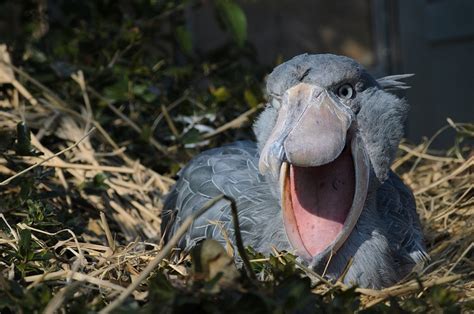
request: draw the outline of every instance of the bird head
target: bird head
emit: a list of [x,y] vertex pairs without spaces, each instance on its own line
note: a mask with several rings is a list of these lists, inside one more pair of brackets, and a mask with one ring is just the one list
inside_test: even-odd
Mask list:
[[281,203],[285,231],[292,246],[300,256],[309,260],[336,252],[346,241],[356,224],[368,198],[387,177],[403,131],[403,126],[408,107],[405,101],[386,91],[390,89],[403,89],[408,87],[398,80],[409,75],[392,76],[376,80],[359,64],[350,58],[328,54],[310,55],[304,53],[276,67],[267,79],[268,104],[255,123],[254,128],[260,151],[259,170],[274,185],[274,189]]

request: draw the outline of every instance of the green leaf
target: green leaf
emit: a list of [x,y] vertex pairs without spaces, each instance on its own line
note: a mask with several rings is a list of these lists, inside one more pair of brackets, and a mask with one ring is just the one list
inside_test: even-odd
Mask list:
[[[157,93],[152,92],[152,88],[147,84],[144,84],[137,83],[133,84],[132,89],[133,94],[144,100],[145,102],[150,103],[156,100],[157,98]],[[155,88],[156,92],[157,88]]]
[[309,305],[313,299],[313,296],[311,290],[311,281],[306,277],[302,278],[295,274],[293,274],[286,278],[285,278],[275,290],[275,298],[280,305],[285,311],[283,312],[291,312],[297,310],[301,310],[305,308],[305,306]]
[[178,43],[185,54],[190,55],[194,54],[193,53],[193,46],[191,33],[183,26],[180,26],[176,28],[176,34]]
[[222,86],[221,87],[214,89],[211,90],[212,95],[214,96],[217,102],[224,102],[230,98],[231,96],[230,92],[229,91],[226,87]]
[[152,130],[150,125],[146,124],[142,126],[142,131],[140,135],[140,139],[145,142],[148,142],[150,139],[152,135]]
[[26,202],[28,213],[27,218],[27,222],[31,224],[36,222],[40,222],[44,220],[45,216],[45,208],[41,202],[39,201],[34,201],[30,199],[29,198]]
[[256,96],[254,94],[250,89],[246,89],[244,92],[244,96],[245,100],[248,104],[250,107],[255,108],[259,103]]
[[150,299],[158,300],[162,303],[171,303],[176,296],[177,292],[176,290],[162,273],[157,272],[150,282],[150,287],[149,291],[150,295]]
[[35,155],[33,151],[33,149],[31,145],[31,136],[30,131],[27,125],[23,122],[19,122],[17,125],[17,137],[16,150],[16,154],[20,156],[30,156]]
[[104,89],[104,96],[108,99],[112,101],[124,101],[128,100],[129,84],[128,77],[124,76],[113,85],[109,86]]
[[103,173],[99,173],[95,175],[91,181],[87,181],[84,187],[84,188],[88,189],[92,189],[91,190],[90,192],[94,191],[98,192],[102,191],[106,191],[109,187],[107,183],[105,181],[109,178]]
[[139,96],[143,95],[146,91],[147,89],[147,85],[143,84],[134,84],[132,88],[132,90],[134,94]]
[[234,1],[230,0],[214,0],[216,10],[218,15],[222,20],[226,29],[230,32],[234,39],[237,44],[241,47],[243,46],[246,40],[247,34],[247,23],[246,16],[244,12]]
[[13,147],[13,145],[15,141],[15,133],[11,130],[2,129],[1,131],[0,129],[0,152],[6,152],[9,148]]
[[191,144],[199,142],[202,139],[199,131],[194,128],[192,128],[182,137],[181,142],[184,144]]
[[107,176],[106,175],[102,173],[99,173],[95,175],[93,179],[93,183],[96,188],[102,188],[106,190],[110,187],[104,182],[107,180]]
[[23,229],[18,233],[20,234],[19,249],[19,253],[24,259],[28,259],[29,254],[31,247],[31,231],[28,229]]
[[34,190],[35,186],[35,180],[31,177],[26,176],[20,179],[18,185],[20,187],[20,191],[19,195],[18,195],[21,200],[27,200],[31,195]]
[[182,79],[192,74],[193,67],[191,66],[193,65],[188,65],[186,66],[171,66],[167,68],[167,69],[162,72],[165,74],[171,76],[177,79]]

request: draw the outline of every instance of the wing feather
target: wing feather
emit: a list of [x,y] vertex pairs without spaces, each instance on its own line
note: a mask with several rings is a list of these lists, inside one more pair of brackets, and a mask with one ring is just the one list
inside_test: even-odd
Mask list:
[[[239,213],[239,221],[244,243],[262,251],[269,251],[270,248],[262,247],[272,242],[267,239],[271,236],[279,237],[275,242],[281,242],[282,234],[267,235],[261,229],[273,225],[269,221],[282,224],[276,220],[281,219],[278,201],[273,197],[268,184],[258,171],[258,150],[254,143],[246,141],[236,143],[207,151],[197,156],[180,172],[180,176],[174,188],[165,201],[163,223],[162,230],[166,230],[166,225],[170,225],[166,238],[174,234],[182,221],[194,211],[202,207],[206,201],[221,194],[229,196],[235,199]],[[195,220],[193,225],[179,243],[180,248],[188,249],[198,241],[207,237],[213,237],[225,244],[225,239],[216,223],[225,229],[228,235],[233,239],[233,226],[229,204],[225,201],[221,201],[211,208],[204,214]]]
[[414,197],[412,193],[399,177],[395,173],[391,172],[389,178],[381,187],[377,194],[377,206],[387,226],[386,234],[390,240],[390,244],[394,252],[400,252],[402,256],[408,256],[415,263],[426,262],[429,258],[423,242],[423,235],[418,215],[416,211],[416,205]]

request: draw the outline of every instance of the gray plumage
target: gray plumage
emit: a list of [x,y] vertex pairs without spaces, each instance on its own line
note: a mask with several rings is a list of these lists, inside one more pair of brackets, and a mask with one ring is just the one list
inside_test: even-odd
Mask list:
[[[386,92],[384,88],[403,86],[397,81],[407,76],[393,76],[386,79],[375,80],[357,63],[350,58],[331,55],[311,55],[305,54],[296,57],[274,69],[267,79],[267,89],[269,104],[256,121],[254,127],[257,143],[245,141],[206,151],[195,157],[180,173],[176,185],[165,201],[162,225],[168,239],[176,231],[183,219],[210,199],[223,193],[236,199],[244,244],[264,253],[270,253],[273,246],[280,250],[294,251],[284,230],[277,183],[271,177],[260,174],[258,169],[259,155],[276,122],[282,95],[291,87],[301,82],[318,85],[330,91],[337,89],[342,83],[351,83],[357,93],[351,104],[371,165],[368,195],[362,213],[348,239],[332,258],[326,273],[329,278],[339,278],[352,257],[352,262],[344,278],[344,282],[372,288],[381,288],[394,284],[410,272],[414,265],[427,259],[423,243],[421,230],[412,193],[390,169],[400,139],[403,133],[403,125],[408,108],[406,102]],[[230,239],[234,237],[230,211],[227,202],[221,201],[196,220],[179,243],[180,248],[188,249],[204,238],[211,237],[225,244],[224,229]],[[320,271],[321,265],[315,261],[308,261],[309,265]]]
[[414,74],[400,74],[398,75],[394,75],[383,77],[379,79],[377,79],[377,83],[385,90],[401,90],[408,89],[411,87],[401,80],[414,76]]

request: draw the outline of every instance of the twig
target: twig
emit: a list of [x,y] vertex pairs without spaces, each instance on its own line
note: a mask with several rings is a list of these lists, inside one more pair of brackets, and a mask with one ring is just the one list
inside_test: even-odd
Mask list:
[[[14,72],[12,68],[11,59],[7,49],[6,45],[0,43],[0,65],[2,65],[0,68],[0,84],[11,83],[16,90],[20,94],[29,102],[34,106],[38,104],[38,102],[31,94],[14,76]],[[14,107],[18,108],[18,102],[14,102]]]
[[29,92],[18,80],[14,79],[11,83],[12,83],[13,87],[15,87],[18,91],[32,106],[36,106],[38,103],[38,102]]
[[[56,94],[50,89],[40,82],[32,77],[27,73],[11,64],[0,60],[0,62],[7,66],[11,68],[14,72],[23,77],[34,85],[42,91],[45,98],[50,101],[52,106],[62,111],[70,114],[75,117],[84,121],[88,121],[85,118],[75,111],[68,108],[66,103]],[[97,121],[93,120],[93,124],[108,143],[116,150],[121,149]]]
[[471,184],[461,196],[445,210],[439,214],[434,217],[431,218],[431,220],[435,221],[440,220],[448,216],[458,210],[459,209],[455,208],[473,188],[474,186],[474,184]]
[[[83,164],[63,162],[59,163],[51,162],[43,162],[42,166],[46,167],[66,169],[71,169],[95,171],[104,172],[121,173],[126,174],[135,174],[137,171],[131,168],[120,166],[95,165],[87,164]],[[25,159],[24,162],[32,164],[35,164],[37,159],[42,160],[38,157],[31,159]],[[0,165],[5,162],[0,161]]]
[[[185,91],[182,96],[177,99],[167,106],[166,109],[169,113],[172,110],[184,101],[187,100],[188,100],[188,91]],[[151,131],[151,133],[153,133],[160,122],[164,117],[163,111],[162,110],[154,120],[150,129]]]
[[71,284],[64,287],[60,289],[48,303],[46,307],[43,312],[43,314],[52,314],[57,313],[58,310],[67,298],[73,294],[82,284],[82,282],[78,281],[76,281]]
[[185,233],[197,217],[201,215],[218,202],[226,198],[223,194],[222,194],[206,202],[203,207],[196,211],[186,218],[173,236],[158,254],[147,266],[133,282],[112,302],[102,309],[99,313],[103,314],[111,312],[123,303],[128,296],[140,285],[159,264],[171,251],[175,246],[179,240]]
[[247,273],[248,277],[255,281],[257,280],[254,272],[253,271],[243,243],[240,230],[240,226],[238,216],[237,207],[234,199],[230,197],[226,196],[224,198],[230,202],[230,205],[233,219],[235,239],[236,239],[236,243],[239,254],[242,260]]
[[55,272],[42,274],[38,275],[35,275],[24,277],[25,282],[48,281],[61,279],[65,279],[71,276],[71,279],[79,281],[84,281],[98,286],[107,288],[112,289],[118,291],[123,291],[126,289],[121,286],[108,281],[97,278],[90,275],[71,271],[67,270],[61,270]]
[[461,163],[465,161],[461,159],[452,158],[448,157],[436,156],[421,152],[419,152],[414,149],[413,149],[406,145],[400,143],[399,148],[400,149],[414,156],[422,158],[428,160],[438,161],[445,162],[450,162]]
[[418,195],[431,189],[437,186],[442,183],[451,179],[464,171],[474,164],[474,155],[473,157],[469,158],[466,162],[456,169],[453,172],[437,181],[429,185],[414,192],[414,195]]
[[161,109],[164,117],[170,129],[175,137],[175,138],[179,138],[180,135],[168,112],[165,106],[163,105],[161,105]]
[[[317,273],[313,270],[309,268],[301,263],[297,261],[295,261],[295,264],[299,267],[306,273],[309,275],[314,277],[320,281],[324,283],[330,287],[334,287],[335,285]],[[336,284],[339,285],[339,283]]]
[[368,289],[357,288],[355,291],[364,294],[372,296],[376,295],[377,299],[370,302],[364,306],[366,309],[386,300],[387,298],[392,297],[405,295],[408,293],[414,292],[421,289],[425,289],[430,288],[437,285],[441,285],[461,279],[465,275],[461,274],[457,274],[428,281],[422,283],[421,288],[419,282],[414,282],[410,284],[394,287],[379,291]]
[[334,255],[333,249],[331,249],[329,257],[325,265],[325,267],[322,274],[323,278],[325,276],[328,268]]
[[206,134],[203,137],[203,139],[208,139],[217,135],[229,129],[235,128],[239,128],[244,122],[248,121],[249,116],[250,116],[258,110],[263,107],[263,104],[259,104],[259,105],[246,111],[236,118],[229,122],[219,127],[214,131]]
[[347,274],[349,270],[353,263],[353,257],[351,257],[347,263],[342,273],[338,279],[338,281],[339,281],[343,282],[345,277]]
[[94,126],[92,129],[87,132],[84,136],[71,146],[70,146],[47,158],[42,161],[27,168],[1,182],[0,181],[0,186],[2,186],[6,185],[16,178],[36,168],[46,162],[67,152],[73,149],[74,148],[90,135],[95,129]]
[[464,251],[458,259],[446,273],[445,276],[449,275],[452,271],[459,263],[467,254],[474,246],[474,242],[470,244],[466,250],[464,250]]
[[87,91],[85,79],[82,70],[79,70],[78,72],[71,75],[71,77],[79,86],[81,90],[83,97],[83,98],[87,113],[87,118],[86,125],[85,129],[88,129],[93,119],[93,113],[92,108],[89,97]]
[[[142,129],[134,122],[117,108],[107,99],[101,95],[96,90],[89,86],[87,86],[87,90],[96,97],[105,102],[106,103],[108,108],[112,111],[134,130],[139,134],[143,133]],[[158,151],[168,156],[168,152],[166,148],[155,139],[154,138],[150,136],[148,140]]]
[[[395,171],[397,169],[407,161],[413,157],[413,154],[409,152],[408,151],[405,155],[394,161],[394,162],[391,167],[392,170]],[[424,144],[420,144],[414,148],[413,147],[413,151],[417,151],[421,148],[422,148]]]
[[[26,229],[47,235],[51,236],[55,236],[61,233],[65,232],[71,235],[72,240],[73,239],[78,252],[78,253],[75,255],[79,257],[83,260],[85,260],[82,250],[76,235],[75,234],[71,229],[67,228],[59,230],[55,232],[49,232],[29,226],[23,223],[19,223],[18,226],[22,229]],[[58,246],[57,245],[62,242],[60,241],[54,246]],[[69,241],[68,239],[66,242]],[[65,243],[64,240],[63,243]]]
[[50,89],[35,79],[25,72],[19,68],[10,63],[5,62],[1,60],[0,59],[0,63],[1,63],[9,67],[16,73],[25,78],[29,81],[34,85],[42,90],[47,92],[47,93],[53,97],[60,103],[62,102],[60,98]]
[[[450,127],[449,125],[445,125],[445,126],[438,130],[428,141],[425,145],[421,152],[422,154],[426,153],[426,152],[431,145],[434,140],[441,134]],[[414,172],[416,168],[423,158],[424,157],[418,156],[414,163],[413,164],[409,172],[407,173],[411,175]]]
[[101,209],[100,212],[100,217],[102,225],[103,230],[104,229],[106,236],[107,241],[109,246],[112,251],[115,251],[115,242],[113,237],[108,223],[104,212]]

